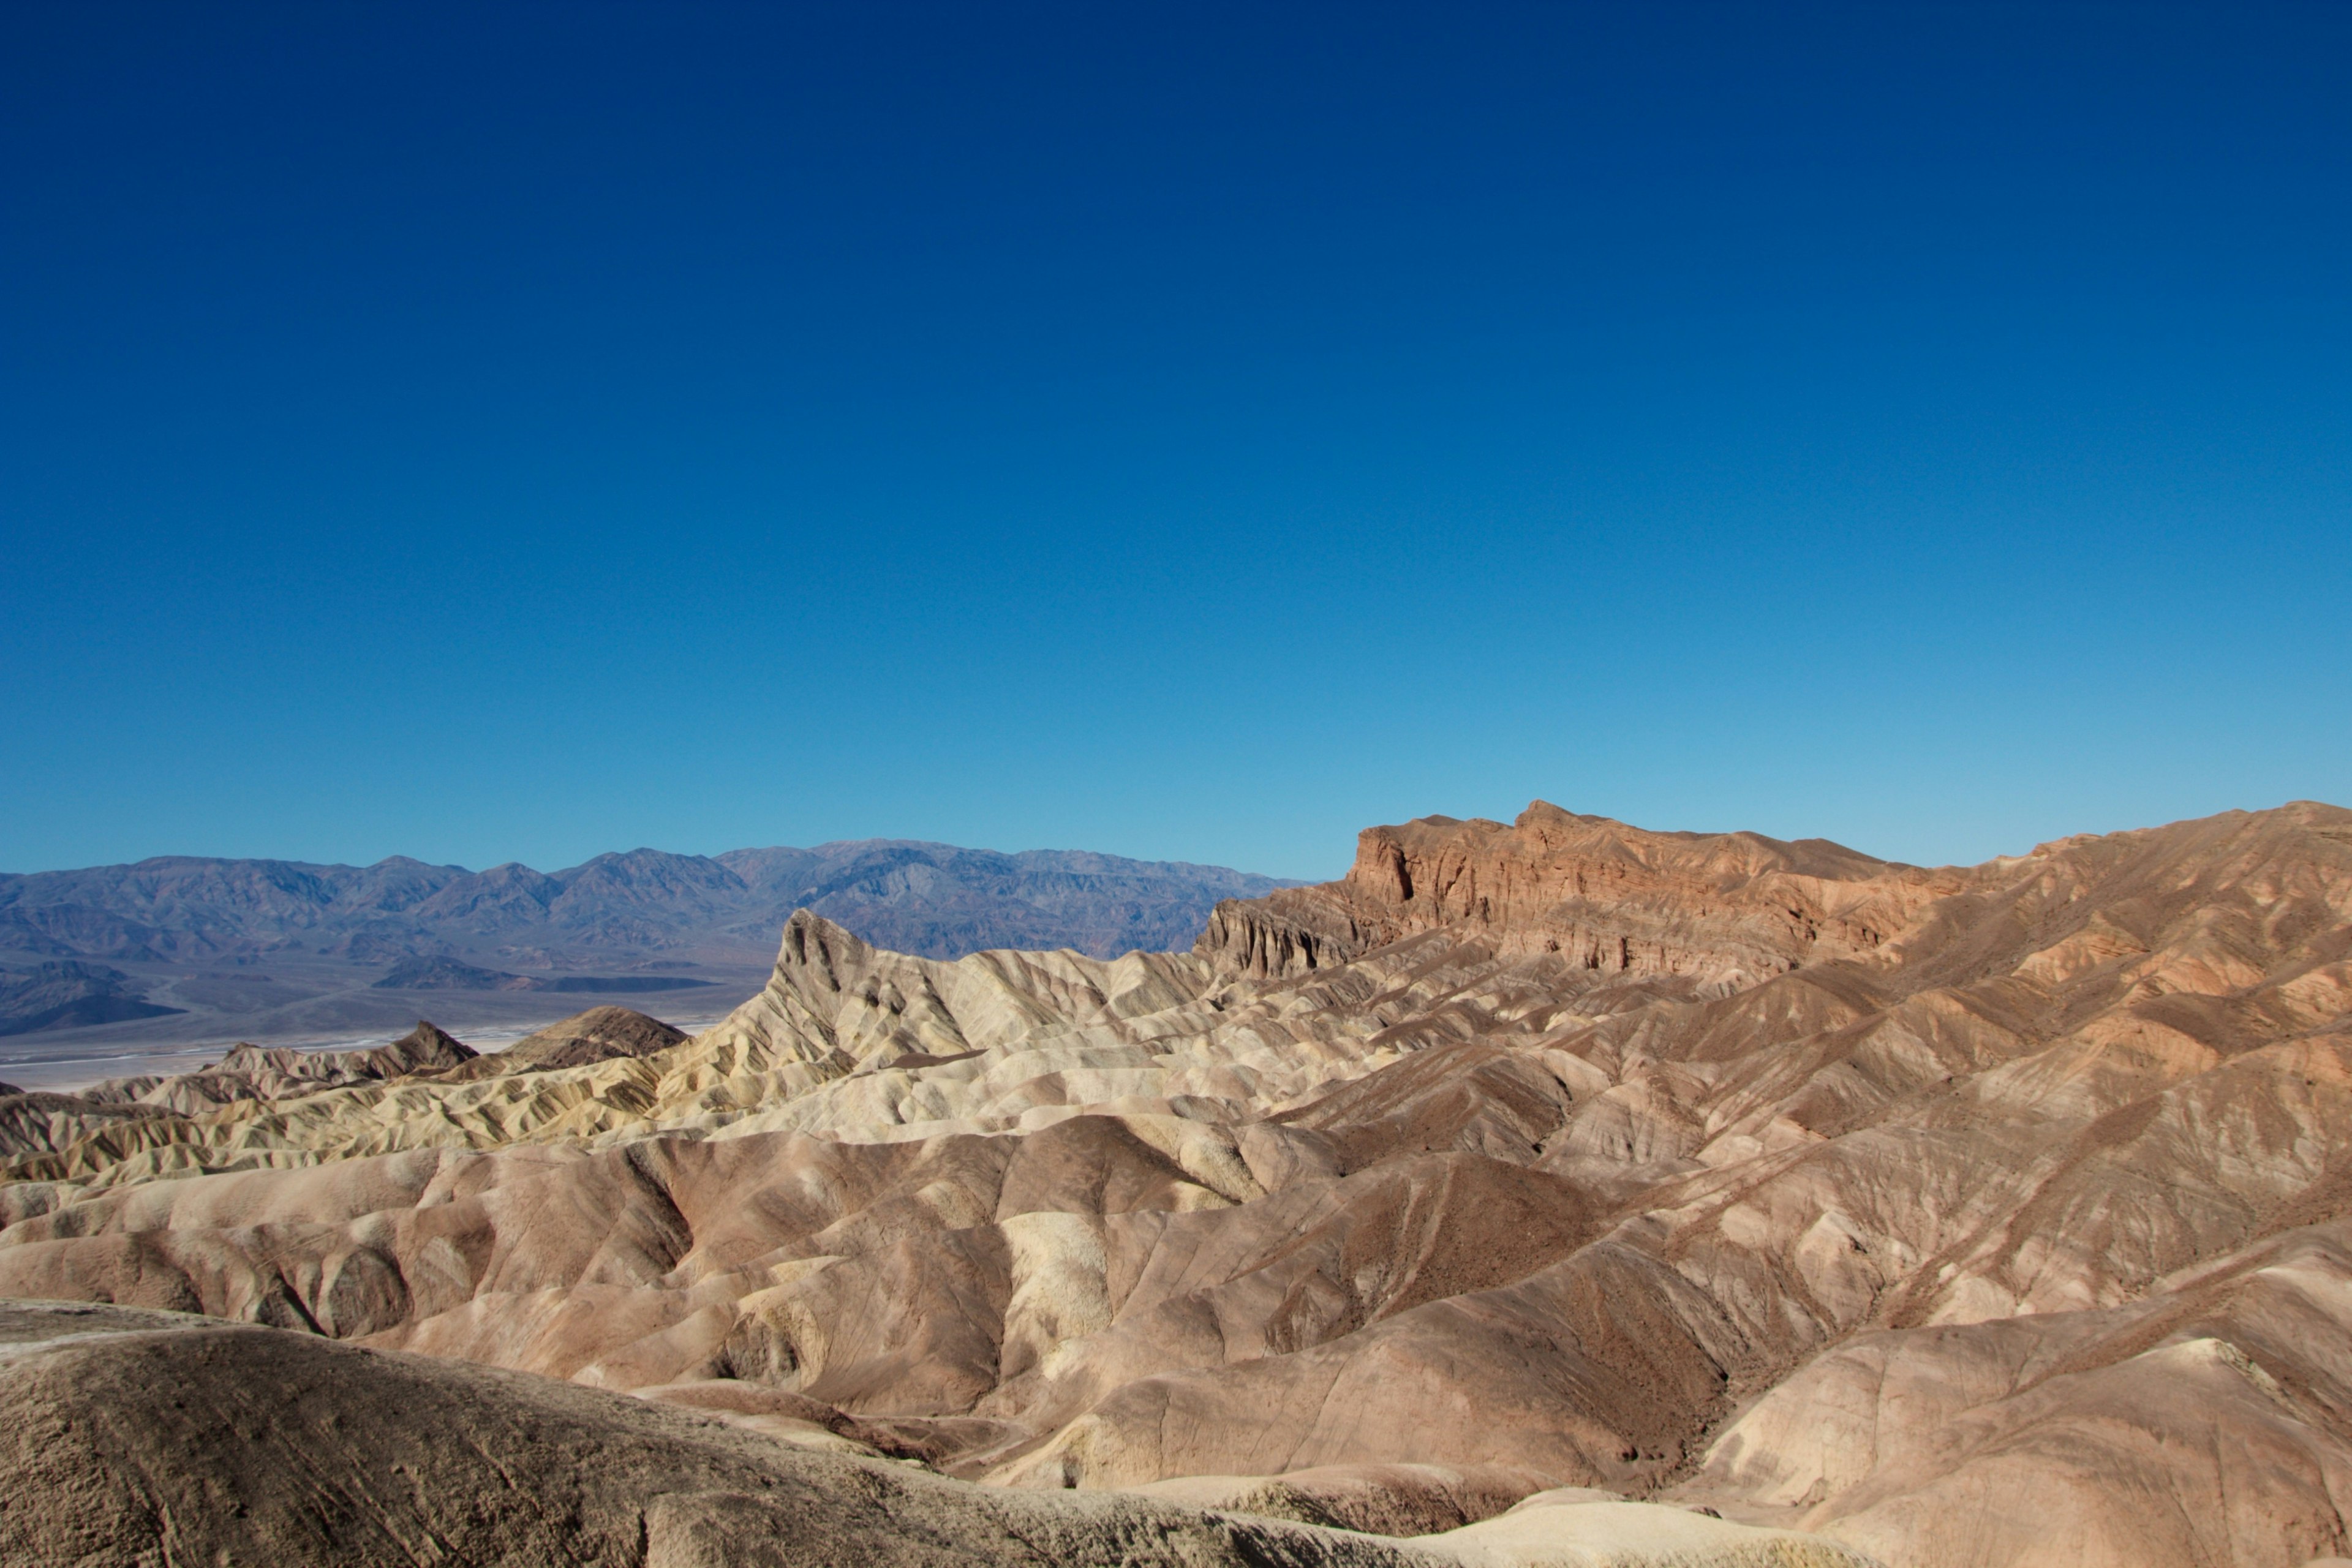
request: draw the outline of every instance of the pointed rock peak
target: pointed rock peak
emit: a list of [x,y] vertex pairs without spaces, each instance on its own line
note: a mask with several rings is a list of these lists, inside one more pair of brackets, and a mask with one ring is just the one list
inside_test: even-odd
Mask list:
[[232,1045],[220,1060],[205,1070],[226,1073],[250,1073],[268,1065],[265,1048],[254,1043],[241,1041]]
[[476,1057],[478,1053],[430,1022],[420,1019],[415,1028],[404,1037],[370,1054],[385,1075],[455,1066]]
[[865,962],[873,952],[870,946],[843,926],[806,908],[796,909],[785,922],[778,964],[832,969]]

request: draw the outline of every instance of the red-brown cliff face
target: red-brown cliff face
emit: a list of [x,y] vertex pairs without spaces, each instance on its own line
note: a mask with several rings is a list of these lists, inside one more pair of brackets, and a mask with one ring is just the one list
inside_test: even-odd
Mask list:
[[1195,951],[1234,973],[1256,977],[1300,973],[1339,963],[1403,937],[1446,927],[1490,943],[1498,956],[1551,954],[1591,978],[1669,977],[1717,994],[1825,959],[1867,958],[1905,929],[1926,904],[1967,884],[1968,874],[1885,862],[1824,840],[1786,842],[1750,833],[1652,832],[1536,801],[1509,826],[1489,820],[1433,816],[1363,831],[1351,870],[1339,882],[1219,905]]

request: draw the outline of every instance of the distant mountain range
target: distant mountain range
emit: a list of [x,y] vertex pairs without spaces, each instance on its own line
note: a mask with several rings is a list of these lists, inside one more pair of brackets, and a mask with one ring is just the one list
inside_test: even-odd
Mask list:
[[479,872],[396,857],[362,868],[272,860],[162,857],[130,865],[0,877],[0,955],[185,965],[299,952],[376,966],[434,959],[496,959],[499,969],[541,969],[692,967],[695,961],[766,960],[791,910],[807,906],[883,947],[945,959],[992,947],[1073,948],[1093,955],[1188,947],[1219,899],[1258,897],[1289,883],[1223,868],[1136,860],[1079,851],[1003,853],[909,841],[867,840],[814,847],[740,849],[708,858],[639,848],[549,874],[513,862]]
[[478,1037],[527,1030],[593,1002],[659,1005],[676,1018],[712,1017],[763,983],[792,910],[810,907],[881,947],[946,959],[989,948],[1074,948],[1091,955],[1189,947],[1220,899],[1257,897],[1290,884],[1231,869],[1070,851],[1007,854],[920,842],[874,840],[740,850],[709,858],[637,848],[549,874],[515,863],[479,872],[396,857],[365,868],[273,860],[159,858],[131,865],[0,877],[0,1076],[72,1079],[99,1070],[53,1065],[106,1058],[112,1072],[141,1070],[122,1052],[235,1039],[314,1043],[390,1037],[425,1016]]

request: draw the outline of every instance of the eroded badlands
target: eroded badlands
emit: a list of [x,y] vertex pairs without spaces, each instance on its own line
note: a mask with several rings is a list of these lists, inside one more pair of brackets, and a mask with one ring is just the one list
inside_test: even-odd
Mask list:
[[[394,1047],[332,1058],[243,1050],[204,1075],[0,1100],[0,1295],[205,1315],[279,1331],[116,1314],[0,1354],[0,1528],[9,1561],[414,1560],[431,1539],[458,1562],[1853,1562],[1912,1565],[2302,1563],[2346,1551],[2352,1477],[2352,813],[2312,803],[2057,844],[1969,869],[1903,868],[1821,842],[1647,832],[1537,804],[1511,826],[1437,818],[1367,832],[1345,880],[1219,906],[1192,954],[982,953],[950,963],[877,952],[814,915],[794,915],[767,988],[697,1038],[609,1007],[490,1058],[425,1027]],[[196,1435],[136,1448],[137,1484],[77,1484],[54,1432],[90,1432],[99,1403]],[[284,1424],[424,1401],[446,1417],[327,1445],[289,1480]],[[487,1462],[554,1522],[529,1539],[467,1513]],[[473,1475],[387,1501],[383,1466],[449,1467],[436,1443],[474,1444]],[[348,1513],[383,1543],[338,1560],[301,1531]],[[559,1507],[567,1466],[612,1484]],[[564,1421],[602,1436],[542,1452]],[[282,1410],[234,1391],[283,1387]]]

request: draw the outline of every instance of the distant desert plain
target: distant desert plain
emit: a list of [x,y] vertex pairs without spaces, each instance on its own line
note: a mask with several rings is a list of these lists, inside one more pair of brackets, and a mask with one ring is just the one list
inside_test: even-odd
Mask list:
[[1365,831],[1344,879],[1307,887],[1210,868],[886,842],[694,858],[638,851],[564,871],[179,860],[0,880],[0,1559],[7,1563],[1206,1564],[2299,1568],[2352,1549],[2352,812],[2314,802],[2056,842],[1971,868],[1912,868],[1821,841],[1642,829],[1536,802],[1510,824],[1436,816]]

